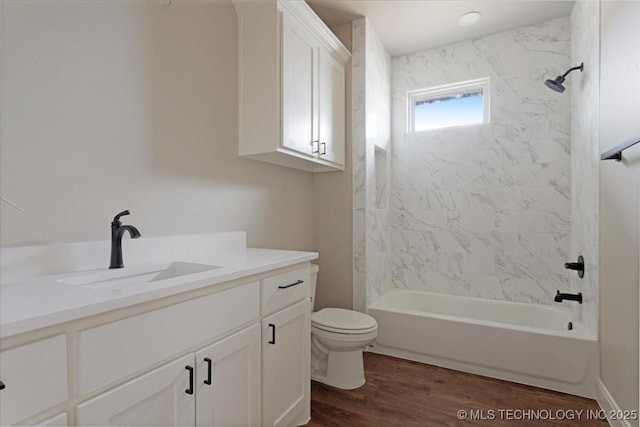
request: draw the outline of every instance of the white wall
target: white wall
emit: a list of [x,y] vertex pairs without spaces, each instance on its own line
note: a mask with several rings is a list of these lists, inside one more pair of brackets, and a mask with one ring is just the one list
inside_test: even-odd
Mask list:
[[[392,65],[392,137],[393,141],[391,207],[393,283],[388,286],[506,300],[558,305],[552,301],[557,290],[567,291],[569,274],[562,266],[569,258],[570,210],[570,126],[569,103],[573,82],[571,77],[567,79],[568,93],[559,94],[545,87],[543,81],[561,74],[570,66],[570,28],[568,16],[549,21],[394,59]],[[415,90],[490,76],[490,124],[409,133],[406,129],[407,92]],[[575,303],[567,302],[561,305],[568,309]]]
[[599,230],[599,185],[598,181],[600,160],[599,149],[599,2],[582,0],[575,3],[571,16],[571,65],[576,66],[584,62],[584,72],[572,72],[571,77],[571,240],[570,260],[575,261],[581,254],[585,260],[585,274],[582,279],[575,273],[570,273],[570,287],[572,292],[583,292],[583,303],[580,307],[581,318],[593,336],[597,336],[598,328]]
[[2,2],[0,8],[2,49],[0,131],[0,195],[21,209],[3,201],[0,208],[2,246],[108,239],[111,217],[120,210],[131,209],[132,215],[125,222],[136,225],[145,236],[237,230],[247,230],[249,245],[279,248],[314,249],[312,174],[240,158],[237,154],[237,28],[235,11],[230,1],[203,2],[179,0],[166,7],[147,2]]
[[[313,187],[314,219],[316,250],[321,254],[318,263],[320,267],[316,292],[315,310],[327,307],[337,307],[350,309],[352,305],[353,264],[352,205],[351,128],[351,60],[347,65],[345,78],[346,82],[346,158],[345,171],[313,174]],[[352,28],[351,22],[331,29],[348,49],[351,50]]]
[[[599,322],[600,344],[600,381],[621,410],[638,410],[639,299],[640,275],[640,145],[636,145],[623,153],[623,161],[600,161],[600,311]],[[600,91],[600,150],[605,151],[640,133],[640,32],[637,27],[640,20],[640,2],[602,1],[601,6],[600,44],[601,48]],[[638,426],[638,419],[630,421],[630,425]]]

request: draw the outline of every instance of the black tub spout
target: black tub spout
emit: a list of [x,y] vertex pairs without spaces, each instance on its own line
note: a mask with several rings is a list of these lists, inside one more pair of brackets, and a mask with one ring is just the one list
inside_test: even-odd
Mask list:
[[582,299],[582,293],[580,292],[576,294],[561,293],[558,289],[557,293],[554,298],[554,301],[560,303],[566,300],[576,301],[581,304],[582,304],[583,297]]

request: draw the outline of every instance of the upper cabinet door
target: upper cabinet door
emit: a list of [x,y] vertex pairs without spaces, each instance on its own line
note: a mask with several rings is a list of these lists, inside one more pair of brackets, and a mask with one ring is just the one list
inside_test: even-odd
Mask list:
[[[232,0],[238,16],[239,40],[239,93],[239,155],[257,160],[311,172],[344,170],[345,68],[351,55],[340,41],[304,1],[279,0],[256,1]],[[324,145],[320,140],[320,126],[324,127]],[[325,60],[319,60],[320,49],[324,50]],[[319,89],[322,83],[325,89]]]
[[196,353],[197,375],[196,426],[228,427],[235,426],[249,427],[261,425],[261,359],[260,355],[261,343],[261,325],[257,323]]
[[195,397],[192,386],[195,372],[193,353],[162,366],[77,406],[77,425],[88,426],[194,426],[195,420]]
[[320,48],[319,55],[319,157],[343,165],[345,162],[345,73],[344,66],[324,48]]
[[[317,100],[317,43],[314,37],[293,17],[283,13],[282,20],[282,83],[283,135],[282,146],[311,156],[318,149],[316,128]],[[266,104],[264,108],[273,108]]]

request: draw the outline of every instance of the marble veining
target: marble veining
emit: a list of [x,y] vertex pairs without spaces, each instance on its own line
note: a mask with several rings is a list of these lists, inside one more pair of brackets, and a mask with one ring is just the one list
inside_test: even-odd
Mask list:
[[366,29],[367,23],[366,18],[357,18],[352,25],[352,168],[353,190],[353,309],[364,312],[366,308],[366,218],[365,212],[366,196],[366,134],[365,130],[366,122]]
[[571,64],[578,64],[584,61],[584,71],[571,76],[571,224],[571,259],[575,260],[581,254],[585,259],[585,276],[581,280],[575,273],[570,276],[570,291],[583,293],[583,303],[578,310],[583,322],[593,335],[597,337],[598,321],[599,272],[598,266],[599,252],[599,93],[599,1],[576,1],[571,16]]
[[[354,211],[353,222],[354,254],[354,310],[366,311],[366,304],[379,296],[381,292],[391,281],[391,242],[389,212],[389,208],[377,208],[381,204],[376,189],[376,179],[388,181],[376,173],[376,149],[389,152],[391,125],[390,88],[391,58],[366,18],[360,18],[353,21],[352,83],[353,133],[352,141],[353,161],[353,203]],[[386,155],[386,171],[389,172],[390,156]]]
[[[565,17],[403,57],[392,60],[392,151],[389,226],[390,245],[378,236],[377,247],[391,249],[391,281],[381,283],[368,279],[369,293],[375,295],[389,288],[405,288],[513,301],[552,304],[556,290],[569,288],[569,276],[562,264],[570,258],[571,210],[571,156],[569,94],[560,95],[545,88],[542,81],[567,69],[570,62],[570,21]],[[409,133],[406,129],[406,104],[408,91],[490,76],[490,98],[491,120],[488,124]]]

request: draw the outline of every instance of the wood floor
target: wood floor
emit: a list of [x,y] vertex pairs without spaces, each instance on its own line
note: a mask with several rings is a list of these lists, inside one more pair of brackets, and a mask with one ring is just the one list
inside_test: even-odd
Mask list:
[[[479,376],[372,353],[365,353],[364,358],[367,383],[361,388],[354,390],[341,390],[315,382],[311,386],[312,402],[310,427],[359,426],[367,427],[408,426],[556,426],[608,426],[607,421],[595,419],[597,414],[588,419],[588,411],[600,411],[598,404],[593,400]],[[465,410],[466,418],[462,419],[456,414]],[[549,418],[532,420],[533,416]],[[572,420],[558,418],[574,416]]]

